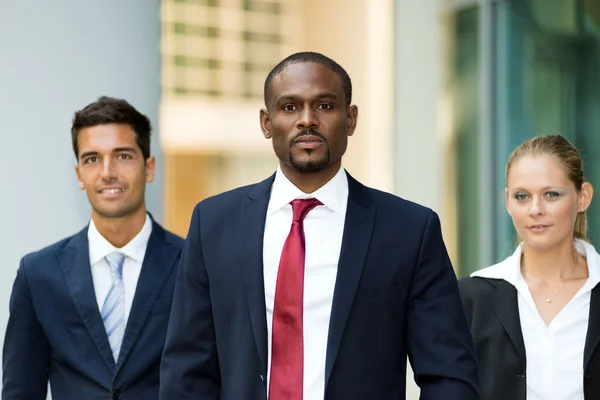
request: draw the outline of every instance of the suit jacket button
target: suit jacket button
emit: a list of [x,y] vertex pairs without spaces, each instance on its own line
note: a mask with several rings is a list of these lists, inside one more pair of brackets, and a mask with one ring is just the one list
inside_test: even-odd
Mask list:
[[588,375],[585,376],[585,383],[590,384],[594,382],[593,376],[588,374]]
[[516,377],[520,379],[521,379],[525,378],[525,374],[517,374]]
[[113,395],[113,399],[116,400],[122,400],[122,393],[118,392],[114,392]]

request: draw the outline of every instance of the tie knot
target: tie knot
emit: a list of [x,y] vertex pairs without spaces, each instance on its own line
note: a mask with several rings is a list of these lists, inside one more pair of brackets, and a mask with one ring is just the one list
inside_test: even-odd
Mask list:
[[125,258],[125,255],[122,253],[115,252],[106,256],[105,258],[113,273],[120,277],[122,274],[122,270]]
[[291,203],[293,210],[293,222],[302,222],[306,216],[311,210],[317,206],[323,204],[315,198],[311,198],[309,199],[297,199],[292,201]]

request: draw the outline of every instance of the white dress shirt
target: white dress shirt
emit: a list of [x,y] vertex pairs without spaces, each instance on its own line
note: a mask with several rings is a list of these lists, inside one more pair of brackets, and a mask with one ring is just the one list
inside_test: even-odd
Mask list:
[[528,286],[521,273],[520,264],[522,244],[516,249],[513,255],[504,261],[491,267],[476,272],[470,275],[488,278],[503,279],[517,288],[520,321],[526,353],[526,400],[584,400],[584,349],[587,333],[590,309],[591,291],[600,281],[600,257],[592,245],[584,241],[576,239],[575,243],[576,251],[587,259],[589,278],[576,294],[547,326],[538,311]]
[[343,168],[325,185],[310,195],[305,194],[290,182],[278,167],[272,187],[265,224],[263,252],[265,293],[268,335],[268,360],[267,391],[269,382],[271,359],[273,310],[278,268],[283,247],[291,228],[293,214],[290,201],[300,198],[315,198],[324,204],[310,211],[304,221],[305,247],[305,262],[303,332],[304,353],[303,396],[304,400],[316,400],[324,398],[325,382],[325,367],[329,324],[338,264],[341,248],[348,197],[348,180]]
[[128,320],[144,258],[149,238],[152,231],[152,221],[146,213],[146,219],[144,225],[140,231],[131,241],[121,248],[117,248],[113,245],[100,234],[91,219],[88,230],[89,255],[94,289],[99,309],[101,313],[103,304],[112,284],[112,278],[110,267],[104,258],[112,252],[118,252],[123,253],[126,257],[123,266],[123,279],[125,291],[125,320]]

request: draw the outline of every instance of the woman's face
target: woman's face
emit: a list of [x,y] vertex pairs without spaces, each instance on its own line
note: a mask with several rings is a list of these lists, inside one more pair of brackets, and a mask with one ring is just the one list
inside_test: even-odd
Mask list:
[[557,247],[566,242],[572,242],[574,234],[574,226],[579,210],[587,208],[590,202],[586,202],[587,192],[587,186],[578,192],[574,184],[567,175],[566,170],[558,158],[550,155],[537,155],[535,156],[524,156],[516,160],[511,166],[507,176],[506,201],[507,210],[512,219],[515,229],[526,245],[538,251],[548,250]]

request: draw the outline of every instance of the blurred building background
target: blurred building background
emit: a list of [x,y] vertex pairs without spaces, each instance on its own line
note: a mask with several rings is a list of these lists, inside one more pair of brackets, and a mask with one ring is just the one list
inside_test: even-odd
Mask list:
[[360,115],[358,132],[352,139],[345,165],[358,178],[391,191],[393,187],[393,117],[393,1],[358,1],[330,0],[326,2],[311,0],[207,0],[199,1],[165,0],[162,4],[162,97],[160,111],[160,138],[165,157],[165,224],[183,236],[187,233],[191,212],[198,199],[242,185],[259,181],[273,173],[277,164],[269,141],[265,140],[259,127],[259,111],[263,106],[263,85],[268,72],[282,59],[293,52],[309,49],[329,55],[346,67],[353,80],[355,102],[359,104]]
[[[0,205],[2,268],[0,272],[0,326],[6,326],[8,300],[20,257],[81,229],[90,218],[86,195],[77,189],[69,131],[73,112],[104,94],[125,98],[150,117],[154,125],[153,152],[158,156],[159,174],[147,195],[150,212],[168,228],[185,236],[193,206],[203,198],[240,185],[256,182],[271,174],[277,166],[270,142],[263,138],[259,125],[263,80],[277,61],[298,50],[322,51],[346,68],[354,82],[353,102],[359,106],[359,124],[343,163],[349,172],[364,183],[428,206],[440,214],[447,247],[459,277],[509,255],[515,243],[512,225],[504,209],[504,166],[512,149],[532,135],[563,133],[583,151],[589,181],[598,186],[600,159],[593,154],[600,149],[600,0],[141,0],[89,2],[74,0],[0,0],[0,169],[2,185]],[[591,239],[597,239],[600,222],[597,200],[590,209]],[[419,398],[413,384],[407,399]]]
[[[600,2],[596,0],[490,0],[481,2],[455,1],[450,4],[445,36],[449,42],[443,91],[450,135],[447,157],[452,178],[445,182],[444,198],[452,203],[446,223],[451,223],[449,236],[457,239],[454,249],[455,261],[462,275],[495,262],[509,255],[516,243],[513,226],[504,208],[504,184],[505,164],[511,151],[527,138],[537,135],[560,133],[573,142],[582,152],[588,180],[598,186],[600,174],[600,159],[596,156],[600,146],[600,84],[597,78],[600,68]],[[600,220],[597,200],[590,206],[590,235],[592,240],[599,238]]]

